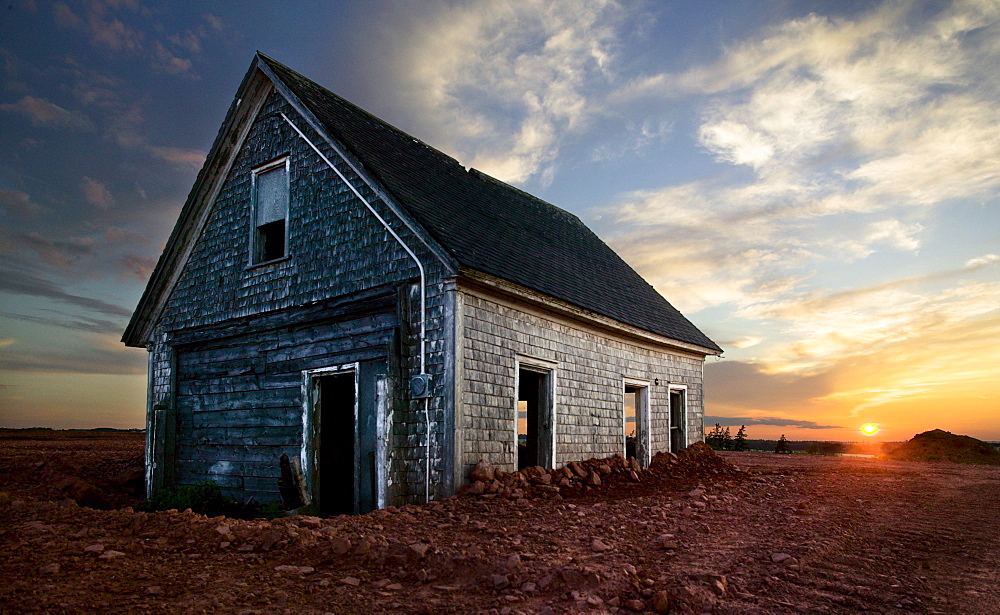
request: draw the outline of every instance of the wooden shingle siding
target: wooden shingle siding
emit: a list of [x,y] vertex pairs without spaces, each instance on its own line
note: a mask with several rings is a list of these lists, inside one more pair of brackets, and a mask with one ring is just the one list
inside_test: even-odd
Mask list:
[[[321,144],[319,135],[309,135],[308,125],[296,115],[294,109],[274,92],[263,107],[214,204],[208,221],[159,322],[165,330],[195,327],[356,293],[394,281],[413,279],[418,275],[414,263],[345,185],[280,116],[281,112],[299,122],[313,141]],[[251,169],[284,155],[290,156],[290,200],[288,230],[288,260],[249,268],[251,225]],[[354,185],[413,249],[420,249],[421,243],[360,179]],[[337,167],[349,178],[355,175],[345,164]],[[427,264],[435,257],[418,251]],[[337,164],[338,158],[330,151],[327,157]]]
[[[278,499],[279,458],[283,454],[297,458],[302,442],[301,371],[367,360],[387,360],[389,341],[399,323],[394,312],[367,315],[354,320],[294,327],[176,348],[176,404],[177,410],[176,481],[182,485],[207,480],[217,482],[241,497],[252,495],[261,502]],[[255,479],[252,488],[244,481],[249,478]]]
[[[211,479],[235,497],[270,501],[278,498],[279,456],[298,457],[302,441],[302,371],[375,358],[390,363],[393,402],[389,424],[388,496],[390,505],[423,501],[425,474],[423,401],[405,402],[406,384],[419,370],[419,276],[414,262],[352,192],[278,114],[283,112],[322,147],[323,141],[282,97],[273,92],[263,107],[216,200],[205,227],[164,310],[152,342],[152,397],[176,410],[176,442],[173,478],[182,485]],[[431,417],[432,490],[440,484],[443,438],[443,290],[444,267],[376,194],[327,147],[326,154],[420,258],[427,274],[427,369],[436,390],[428,403]],[[284,262],[248,267],[252,218],[250,170],[285,154],[290,157],[289,256]],[[400,287],[408,298],[404,306],[397,300]]]
[[[556,463],[561,464],[576,460],[622,453],[623,377],[649,380],[650,434],[652,451],[669,450],[668,383],[687,385],[688,442],[700,440],[703,417],[701,357],[654,348],[527,307],[515,307],[509,301],[493,298],[481,291],[458,290],[462,293],[462,369],[465,381],[459,385],[462,430],[464,441],[461,460],[465,473],[482,458],[506,470],[516,469],[516,453],[513,449],[516,392],[515,387],[516,355],[556,362]],[[661,385],[651,385],[658,378]]]

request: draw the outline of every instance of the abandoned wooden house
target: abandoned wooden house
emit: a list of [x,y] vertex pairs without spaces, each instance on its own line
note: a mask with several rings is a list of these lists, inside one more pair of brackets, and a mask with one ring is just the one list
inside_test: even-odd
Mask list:
[[722,352],[575,216],[471,168],[393,127],[260,53],[244,78],[122,340],[148,350],[147,488],[215,481],[233,498],[278,501],[282,468],[299,481],[301,499],[325,514],[362,512],[451,494],[466,481],[469,469],[481,459],[507,471],[534,464],[554,468],[571,461],[629,452],[645,465],[654,451],[676,450],[703,438],[703,368],[705,357]]

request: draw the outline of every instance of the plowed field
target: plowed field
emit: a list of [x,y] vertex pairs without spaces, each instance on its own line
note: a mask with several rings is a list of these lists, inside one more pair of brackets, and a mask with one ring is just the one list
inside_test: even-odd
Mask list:
[[[639,483],[621,480],[559,499],[542,498],[513,501],[467,497],[353,517],[290,517],[272,521],[211,518],[184,512],[147,513],[127,508],[100,510],[79,506],[52,485],[71,474],[109,491],[141,451],[141,439],[134,436],[86,439],[0,440],[0,612],[309,613],[429,612],[564,613],[592,612],[765,613],[1000,613],[1000,467],[728,452],[722,456],[742,472],[707,464],[682,476],[644,475]],[[113,506],[125,505],[128,493],[104,493]]]

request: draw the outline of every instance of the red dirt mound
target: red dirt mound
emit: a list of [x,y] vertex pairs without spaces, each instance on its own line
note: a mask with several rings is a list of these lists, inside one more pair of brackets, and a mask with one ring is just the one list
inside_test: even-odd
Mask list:
[[985,443],[969,436],[957,435],[938,429],[916,435],[910,440],[886,455],[890,459],[905,461],[921,461],[995,465],[1000,465],[1000,451]]

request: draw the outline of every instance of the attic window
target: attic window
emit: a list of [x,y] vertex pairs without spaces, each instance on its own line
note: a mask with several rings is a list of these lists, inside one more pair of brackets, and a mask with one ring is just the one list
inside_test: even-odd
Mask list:
[[287,231],[289,196],[289,185],[288,158],[284,158],[253,170],[253,185],[254,229],[252,239],[252,253],[251,264],[259,264],[287,257]]

